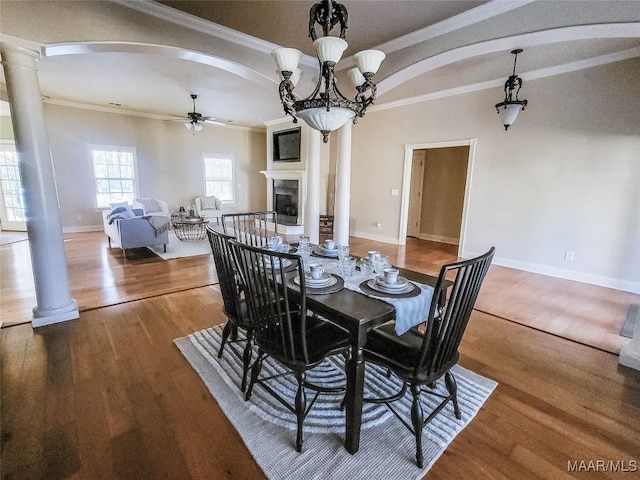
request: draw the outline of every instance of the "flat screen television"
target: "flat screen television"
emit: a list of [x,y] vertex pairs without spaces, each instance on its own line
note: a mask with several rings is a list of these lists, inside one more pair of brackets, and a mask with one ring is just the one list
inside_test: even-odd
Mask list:
[[273,135],[273,162],[300,162],[300,151],[301,127],[292,129],[276,132]]

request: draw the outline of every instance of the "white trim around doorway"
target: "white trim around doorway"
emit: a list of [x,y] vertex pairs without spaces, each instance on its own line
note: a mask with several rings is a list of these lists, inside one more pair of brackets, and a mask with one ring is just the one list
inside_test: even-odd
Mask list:
[[458,256],[462,256],[462,252],[464,252],[467,220],[475,154],[475,149],[477,142],[477,138],[456,140],[441,142],[437,142],[414,144],[405,144],[405,151],[400,221],[398,241],[398,245],[405,245],[406,241],[409,203],[409,194],[411,177],[412,159],[414,150],[455,147],[462,146],[469,146],[469,152],[467,172],[461,225],[460,238],[458,249]]

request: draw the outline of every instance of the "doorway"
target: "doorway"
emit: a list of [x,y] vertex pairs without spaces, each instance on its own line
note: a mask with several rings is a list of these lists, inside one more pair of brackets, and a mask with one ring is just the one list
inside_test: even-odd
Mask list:
[[472,168],[476,139],[457,141],[407,145],[405,151],[405,158],[399,244],[405,246],[407,236],[444,243],[458,245],[458,256],[464,251],[464,243],[469,194],[472,174]]

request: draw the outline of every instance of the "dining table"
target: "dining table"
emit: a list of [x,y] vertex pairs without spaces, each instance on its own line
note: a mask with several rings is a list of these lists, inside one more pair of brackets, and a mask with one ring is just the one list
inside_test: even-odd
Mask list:
[[[410,317],[410,323],[416,325],[425,321],[428,315],[432,294],[437,278],[423,273],[396,267],[401,277],[408,280],[419,290],[408,298],[397,295],[388,295],[382,292],[374,292],[360,288],[362,283],[375,278],[379,273],[365,273],[359,268],[349,276],[342,275],[345,287],[333,293],[315,294],[313,288],[306,287],[306,304],[308,309],[344,329],[347,333],[350,340],[351,354],[345,365],[346,375],[345,416],[345,449],[353,455],[359,450],[365,383],[365,365],[363,353],[369,331],[395,319],[397,328],[400,313]],[[325,270],[332,275],[340,275],[337,258],[317,256],[315,254],[304,263],[321,262]],[[406,320],[402,330],[407,330]]]

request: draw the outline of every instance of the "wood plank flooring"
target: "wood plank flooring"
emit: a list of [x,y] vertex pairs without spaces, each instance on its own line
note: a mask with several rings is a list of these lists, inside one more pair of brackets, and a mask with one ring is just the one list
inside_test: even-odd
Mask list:
[[[256,479],[265,478],[237,434],[199,378],[172,343],[174,339],[224,321],[219,293],[213,283],[211,259],[207,256],[167,261],[145,256],[124,261],[119,250],[107,251],[103,234],[87,233],[70,235],[66,244],[72,294],[83,307],[79,320],[33,330],[29,323],[1,329],[1,401],[2,479]],[[627,468],[640,462],[640,372],[619,366],[615,355],[530,328],[500,317],[513,312],[535,318],[545,317],[578,321],[621,306],[613,304],[636,301],[634,297],[563,284],[562,293],[592,303],[574,308],[562,308],[562,299],[540,296],[546,280],[493,266],[483,288],[482,305],[474,312],[460,349],[462,365],[499,382],[499,386],[470,425],[457,437],[425,477],[429,479],[638,478],[638,471],[625,473],[608,471],[569,471],[568,462],[612,461]],[[2,267],[2,315],[5,322],[30,310],[35,304],[27,289],[29,264],[14,244],[0,248]],[[426,242],[400,248],[353,238],[352,250],[361,256],[372,247],[392,256],[394,263],[430,273],[436,273],[440,265],[455,258],[454,247]],[[522,308],[510,307],[516,301]]]

